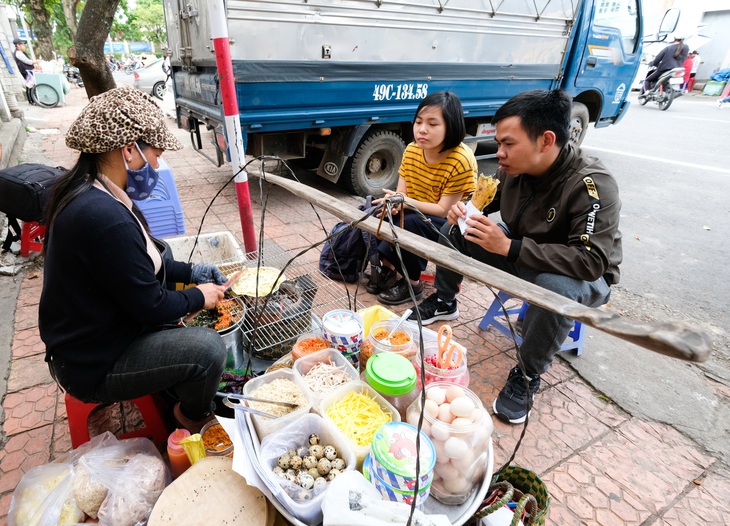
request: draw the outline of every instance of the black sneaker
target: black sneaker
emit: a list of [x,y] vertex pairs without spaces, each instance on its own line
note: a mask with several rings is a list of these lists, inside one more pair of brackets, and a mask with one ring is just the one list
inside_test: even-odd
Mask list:
[[[384,304],[391,305],[398,305],[409,302],[412,300],[406,279],[401,277],[394,286],[383,292],[378,295],[378,301]],[[420,281],[417,285],[412,285],[416,300],[420,300],[423,296],[423,285]]]
[[[439,320],[447,321],[457,319],[459,315],[456,298],[450,304],[438,297],[437,292],[429,296],[417,307],[421,317],[422,325],[428,325]],[[417,320],[417,315],[415,311],[409,316],[409,320]]]
[[368,293],[376,295],[396,285],[397,279],[397,273],[388,267],[378,266],[371,266],[371,273],[370,278],[366,285],[366,289]]
[[516,424],[523,423],[531,410],[534,400],[534,395],[538,391],[540,384],[540,377],[528,378],[529,382],[529,397],[526,389],[525,380],[519,366],[515,366],[510,372],[506,384],[493,403],[493,411],[495,415],[502,420],[512,424]]

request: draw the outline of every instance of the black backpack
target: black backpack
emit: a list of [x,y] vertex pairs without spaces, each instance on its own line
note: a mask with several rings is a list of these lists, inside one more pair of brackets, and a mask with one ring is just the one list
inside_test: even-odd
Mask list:
[[[355,227],[350,227],[348,223],[338,222],[329,233],[331,237],[323,246],[319,261],[319,269],[323,274],[331,279],[351,283],[356,282],[364,269],[366,254],[371,264],[379,264],[379,257],[377,249],[378,241],[374,235]],[[357,208],[368,214],[372,209],[372,196],[368,196],[365,203]]]
[[58,177],[68,171],[62,167],[53,167],[35,163],[26,163],[0,170],[0,211],[4,212],[9,218],[15,218],[26,222],[33,221],[42,222],[45,208],[48,201],[53,185]]

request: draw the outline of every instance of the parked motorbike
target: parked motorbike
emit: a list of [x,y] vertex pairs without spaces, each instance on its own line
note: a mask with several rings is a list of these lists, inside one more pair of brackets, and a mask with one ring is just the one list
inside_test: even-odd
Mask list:
[[69,82],[69,83],[77,85],[79,87],[84,87],[84,84],[80,74],[79,69],[75,67],[68,64],[64,64],[63,68],[63,72]]
[[[664,111],[668,109],[675,98],[681,95],[679,90],[683,83],[684,68],[678,67],[667,71],[660,76],[649,90],[639,95],[638,100],[639,104],[643,106],[650,101],[655,102],[660,110]],[[649,70],[647,76],[654,72],[656,68]]]
[[127,74],[131,74],[140,69],[144,67],[144,64],[140,61],[132,61],[124,66],[123,71]]

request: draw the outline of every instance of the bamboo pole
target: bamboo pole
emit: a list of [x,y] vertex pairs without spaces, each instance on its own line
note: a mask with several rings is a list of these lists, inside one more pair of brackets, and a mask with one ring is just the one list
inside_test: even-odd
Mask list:
[[[709,357],[712,346],[708,335],[703,331],[681,321],[672,320],[664,322],[652,323],[628,319],[608,310],[588,307],[476,260],[449,248],[398,228],[397,235],[401,248],[425,258],[439,266],[445,267],[481,283],[491,286],[530,303],[560,314],[637,345],[666,356],[694,362],[706,361]],[[313,188],[293,180],[266,172],[262,177],[268,182],[281,187],[336,216],[342,220],[350,223],[359,220],[363,214],[359,209]],[[361,229],[374,234],[378,229],[379,220],[371,216],[357,225]],[[381,238],[393,243],[394,239],[389,226],[378,233]],[[250,174],[261,176],[254,169]]]

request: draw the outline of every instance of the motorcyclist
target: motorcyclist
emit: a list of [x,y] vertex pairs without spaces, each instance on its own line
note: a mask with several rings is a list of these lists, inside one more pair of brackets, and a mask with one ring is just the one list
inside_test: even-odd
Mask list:
[[689,53],[689,47],[684,42],[684,36],[675,36],[673,44],[667,46],[659,52],[649,66],[656,68],[648,74],[644,82],[641,92],[642,94],[651,89],[654,82],[663,74],[671,69],[684,67],[682,66]]

